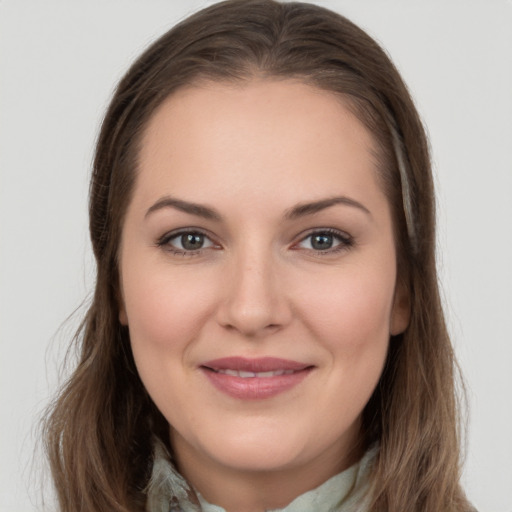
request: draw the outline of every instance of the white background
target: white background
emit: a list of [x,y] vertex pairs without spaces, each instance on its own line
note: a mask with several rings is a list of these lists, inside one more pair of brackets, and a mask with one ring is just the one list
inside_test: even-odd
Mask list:
[[[37,418],[56,386],[58,368],[78,316],[59,327],[92,289],[93,264],[86,230],[87,184],[94,141],[102,114],[116,82],[142,48],[187,14],[208,3],[199,1],[115,0],[0,0],[0,181],[0,512],[40,511],[40,456],[33,453],[37,438]],[[316,2],[345,14],[379,40],[389,52],[408,83],[430,133],[438,188],[439,218],[440,273],[451,333],[468,383],[470,412],[467,458],[464,482],[470,497],[481,512],[512,512],[512,215],[512,2],[505,0],[336,0]]]

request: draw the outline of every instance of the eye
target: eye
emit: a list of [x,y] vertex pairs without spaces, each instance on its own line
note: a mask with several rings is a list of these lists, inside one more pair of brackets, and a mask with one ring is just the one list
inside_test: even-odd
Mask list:
[[157,242],[158,246],[164,247],[167,250],[176,254],[193,254],[199,251],[216,246],[212,240],[203,232],[189,230],[191,231],[183,231],[166,234]]
[[311,233],[300,241],[296,246],[299,248],[322,253],[330,253],[351,247],[353,244],[353,239],[348,235],[339,231],[330,229],[323,230],[318,230]]

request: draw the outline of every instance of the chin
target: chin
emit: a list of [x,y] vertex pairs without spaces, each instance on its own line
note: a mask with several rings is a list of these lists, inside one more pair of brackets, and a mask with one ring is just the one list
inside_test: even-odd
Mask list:
[[251,425],[243,424],[233,425],[229,428],[211,429],[207,438],[193,440],[189,440],[189,447],[197,453],[202,453],[214,466],[228,468],[233,471],[242,472],[271,472],[293,470],[299,468],[310,468],[328,460],[341,462],[346,452],[346,441],[353,441],[353,430],[349,428],[346,436],[339,436],[339,432],[322,432],[316,433],[300,424],[276,425],[271,421],[260,421],[253,417]]
[[301,447],[287,445],[281,441],[277,442],[269,442],[267,439],[260,442],[255,442],[249,446],[233,446],[231,450],[218,455],[223,457],[225,464],[239,471],[275,471],[284,470],[299,464],[304,455]]
[[295,468],[300,466],[302,459],[300,451],[295,450],[292,448],[285,448],[269,445],[262,447],[258,446],[242,449],[235,447],[230,451],[219,453],[212,453],[211,456],[220,464],[237,472],[256,472],[263,473],[283,471]]

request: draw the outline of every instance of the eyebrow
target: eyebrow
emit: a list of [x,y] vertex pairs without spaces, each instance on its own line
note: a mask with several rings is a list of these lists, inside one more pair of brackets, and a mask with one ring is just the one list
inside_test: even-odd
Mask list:
[[[314,214],[328,208],[339,204],[354,207],[362,211],[371,216],[371,212],[361,203],[351,198],[344,196],[335,196],[337,197],[328,198],[316,201],[301,203],[286,211],[284,217],[288,220],[293,220],[305,216]],[[154,212],[166,208],[173,208],[183,212],[210,220],[218,221],[222,221],[222,216],[212,208],[199,204],[174,198],[170,196],[165,196],[160,199],[146,211],[145,218]]]
[[339,204],[354,207],[371,216],[371,211],[359,202],[351,198],[344,196],[335,196],[337,197],[328,198],[312,202],[302,203],[288,210],[285,214],[285,219],[293,220],[305,216],[314,214],[328,208]]
[[209,207],[195,203],[174,198],[170,196],[166,196],[160,199],[147,210],[145,217],[146,219],[151,213],[164,208],[173,208],[186,213],[201,217],[205,219],[218,221],[222,220],[221,216],[213,209]]

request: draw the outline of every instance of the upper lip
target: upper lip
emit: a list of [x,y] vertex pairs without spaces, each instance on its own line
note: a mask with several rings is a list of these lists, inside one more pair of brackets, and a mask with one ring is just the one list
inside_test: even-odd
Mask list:
[[215,371],[224,370],[231,370],[251,372],[255,373],[284,370],[289,370],[298,371],[303,370],[312,366],[311,364],[285,359],[272,357],[250,358],[236,356],[234,357],[226,357],[208,361],[201,364],[200,366],[208,368]]

